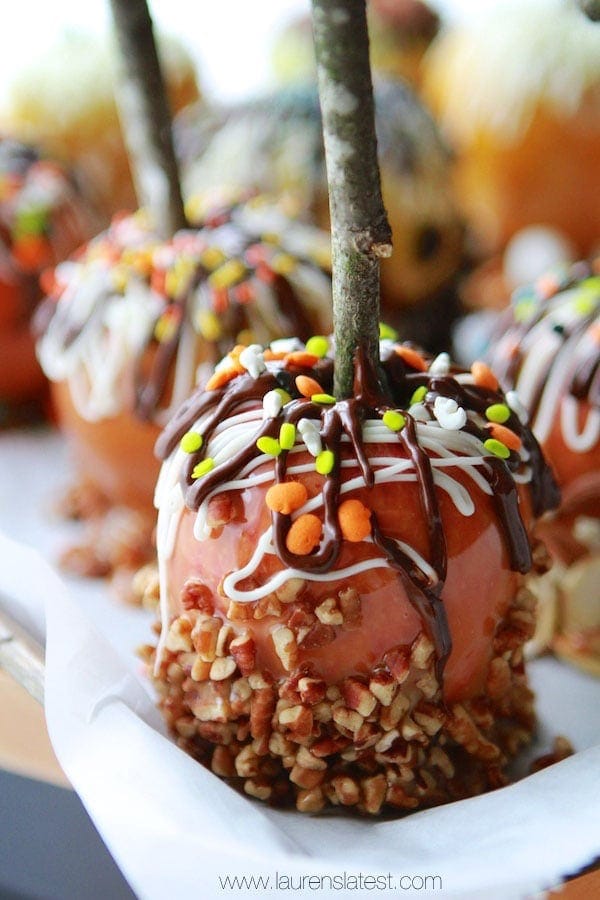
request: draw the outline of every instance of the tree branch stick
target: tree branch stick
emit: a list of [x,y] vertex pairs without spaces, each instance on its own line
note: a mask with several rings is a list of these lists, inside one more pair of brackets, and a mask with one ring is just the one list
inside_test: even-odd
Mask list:
[[152,20],[145,0],[110,0],[121,55],[122,75],[117,88],[117,97],[121,122],[129,152],[139,202],[150,209],[155,218],[157,227],[167,238],[186,225],[186,222],[171,128],[171,116],[153,33]]
[[379,259],[392,255],[391,232],[382,201],[375,132],[373,95],[369,58],[365,0],[312,0],[314,33],[329,192],[332,238],[334,328],[336,347],[336,358],[334,392],[339,399],[352,396],[354,355],[360,346],[376,370],[379,366]]

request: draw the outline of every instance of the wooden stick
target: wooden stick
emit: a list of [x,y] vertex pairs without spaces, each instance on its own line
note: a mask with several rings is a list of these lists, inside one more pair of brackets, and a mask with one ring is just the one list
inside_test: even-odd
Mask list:
[[338,400],[352,396],[355,354],[359,346],[376,371],[379,367],[379,277],[380,259],[392,255],[391,232],[382,200],[375,131],[373,94],[369,58],[365,0],[312,0],[314,34],[328,182],[332,234],[333,310],[336,351],[334,392]]
[[27,690],[30,695],[40,703],[44,703],[44,673],[45,669],[43,648],[10,616],[5,611],[0,609],[0,668],[4,669],[14,680]]
[[171,116],[153,33],[152,20],[145,0],[110,0],[121,55],[123,74],[117,89],[119,113],[131,162],[139,203],[148,207],[154,216],[157,227],[164,237],[170,237],[186,223],[177,162],[172,137]]

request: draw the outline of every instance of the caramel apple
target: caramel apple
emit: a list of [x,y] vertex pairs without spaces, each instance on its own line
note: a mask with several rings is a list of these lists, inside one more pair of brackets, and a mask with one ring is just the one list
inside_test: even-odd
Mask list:
[[433,358],[386,338],[381,341],[381,372],[376,372],[359,346],[355,355],[354,395],[342,401],[333,396],[333,361],[330,341],[314,336],[304,345],[295,339],[266,348],[238,347],[225,358],[208,381],[176,413],[157,442],[157,454],[164,460],[156,491],[161,631],[157,649],[149,651],[150,667],[167,722],[185,750],[254,797],[312,812],[332,803],[376,814],[387,808],[409,810],[467,796],[506,783],[505,767],[533,731],[532,697],[523,667],[523,645],[534,629],[533,600],[523,581],[532,564],[531,527],[535,519],[558,502],[556,487],[534,437],[502,393],[492,372],[479,361],[467,372],[452,365],[446,353]]
[[[149,535],[153,521],[152,496],[159,468],[151,449],[165,421],[222,354],[238,341],[268,341],[293,328],[306,336],[330,326],[330,279],[324,268],[329,260],[329,244],[318,230],[293,222],[282,208],[262,197],[221,204],[198,198],[189,206],[199,225],[181,231],[168,241],[160,240],[145,212],[116,218],[109,229],[98,236],[70,260],[55,269],[53,287],[38,316],[42,332],[38,345],[39,358],[51,384],[58,417],[70,441],[83,489],[75,491],[73,513],[124,506],[145,517],[143,558],[152,550]],[[76,556],[72,561],[75,568],[97,574],[118,564],[120,549],[106,560],[106,541],[91,542],[103,546],[104,558]]]
[[30,329],[30,319],[36,304],[43,296],[38,280],[43,270],[63,259],[93,233],[96,222],[95,215],[85,202],[73,177],[57,163],[43,157],[37,149],[22,144],[7,137],[0,137],[0,360],[0,421],[16,422],[39,413],[45,396],[46,381],[36,360],[34,342]]
[[491,348],[490,359],[505,388],[515,390],[530,416],[531,425],[555,473],[562,495],[562,503],[557,513],[540,523],[539,532],[557,563],[556,567],[536,589],[546,601],[539,640],[542,645],[547,638],[554,648],[600,674],[600,594],[597,577],[600,541],[600,281],[597,264],[577,263],[552,271],[532,285],[515,292],[511,311],[500,321],[497,339]]

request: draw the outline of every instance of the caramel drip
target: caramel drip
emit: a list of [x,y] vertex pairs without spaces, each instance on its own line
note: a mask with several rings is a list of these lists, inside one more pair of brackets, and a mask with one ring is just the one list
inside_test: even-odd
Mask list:
[[[244,404],[261,402],[266,392],[283,384],[289,392],[295,392],[294,376],[301,372],[310,372],[326,390],[332,389],[333,361],[323,359],[314,368],[264,373],[255,379],[248,375],[238,376],[222,389],[196,393],[172,420],[156,443],[156,454],[165,459],[199,418],[205,418],[202,428],[203,447],[187,460],[181,477],[186,506],[196,510],[216,487],[236,477],[242,469],[261,453],[255,442],[262,436],[276,437],[283,422],[297,423],[301,418],[319,419],[322,446],[334,453],[334,466],[323,485],[324,520],[322,541],[317,551],[306,556],[296,556],[287,549],[286,540],[292,517],[272,512],[273,540],[278,557],[287,567],[318,573],[332,571],[339,557],[342,539],[337,513],[341,487],[342,440],[345,435],[368,488],[374,484],[374,474],[362,437],[362,422],[367,419],[380,418],[391,405],[408,406],[415,387],[426,385],[425,405],[432,409],[436,395],[453,398],[458,404],[483,416],[488,405],[504,401],[501,393],[472,385],[461,385],[451,376],[432,376],[425,372],[407,372],[405,364],[396,356],[383,363],[383,378],[370,365],[360,349],[355,358],[355,396],[326,408],[299,396],[284,406],[278,415],[261,423],[251,442],[202,478],[193,480],[194,467],[205,455],[207,443],[219,423]],[[421,513],[426,523],[429,546],[429,563],[436,576],[429,578],[394,540],[381,532],[376,516],[372,513],[372,539],[402,580],[410,602],[417,611],[436,648],[438,671],[440,678],[452,644],[442,596],[447,567],[447,545],[437,499],[432,465],[428,454],[419,444],[415,420],[405,411],[406,426],[398,433],[398,440],[416,468]],[[503,534],[508,548],[511,567],[520,573],[530,570],[532,559],[526,530],[520,514],[517,487],[510,470],[520,467],[518,454],[512,453],[507,461],[492,456],[480,470],[490,485]],[[558,504],[557,488],[532,434],[512,412],[506,425],[519,435],[530,455],[534,506],[538,514]],[[282,450],[274,464],[276,482],[286,481],[288,451]],[[484,441],[490,433],[469,419],[464,429]]]

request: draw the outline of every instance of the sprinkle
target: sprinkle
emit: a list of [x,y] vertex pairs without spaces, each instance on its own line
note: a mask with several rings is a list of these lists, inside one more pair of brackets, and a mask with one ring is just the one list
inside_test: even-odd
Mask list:
[[203,443],[203,438],[198,432],[189,431],[181,438],[180,446],[183,451],[190,454],[194,453],[200,449]]
[[466,424],[467,418],[464,408],[458,405],[454,399],[446,397],[439,396],[435,398],[433,413],[442,428],[449,430],[458,430]]
[[279,413],[283,405],[283,400],[280,391],[275,389],[266,393],[263,398],[263,418],[275,418]]
[[332,472],[335,462],[335,454],[330,450],[325,449],[321,451],[316,457],[315,466],[317,472],[322,475],[327,475]]
[[506,393],[506,400],[511,410],[516,413],[517,416],[522,424],[526,424],[528,420],[528,412],[518,395],[516,391],[512,390]]
[[319,358],[315,355],[304,351],[294,351],[285,355],[285,363],[287,366],[291,366],[311,368],[317,363]]
[[383,424],[394,432],[400,431],[404,426],[406,422],[405,417],[397,411],[393,410],[387,410],[382,417]]
[[283,388],[274,388],[275,392],[279,394],[282,400],[283,405],[291,401],[291,395]]
[[212,457],[207,457],[195,466],[192,472],[192,479],[197,479],[203,476],[212,470],[215,466],[215,463]]
[[273,340],[270,344],[270,349],[275,353],[280,353],[287,354],[298,350],[302,350],[303,346],[300,340],[295,337],[290,338],[284,338]]
[[421,354],[412,348],[404,346],[397,346],[395,350],[396,354],[401,357],[404,362],[413,369],[420,371],[427,371],[427,363]]
[[323,358],[327,355],[329,348],[329,343],[327,337],[318,335],[319,336],[313,336],[306,342],[306,351],[309,353],[314,355],[319,358]]
[[486,418],[491,422],[502,424],[507,421],[510,416],[510,408],[505,404],[500,403],[490,405],[485,411]]
[[206,340],[212,343],[218,341],[222,335],[222,327],[219,319],[212,310],[200,309],[196,317],[197,328],[202,337]]
[[338,519],[343,537],[347,540],[353,542],[361,542],[371,534],[371,512],[360,500],[351,498],[341,503],[338,510]]
[[390,326],[380,321],[379,326],[379,337],[381,341],[385,339],[395,341],[398,339],[398,332]]
[[165,343],[173,339],[175,336],[180,318],[175,308],[169,308],[160,316],[155,325],[154,332],[154,336],[159,343]]
[[211,273],[208,279],[210,286],[216,289],[221,289],[229,287],[236,282],[241,280],[247,273],[247,269],[242,261],[237,259],[230,259]]
[[598,305],[600,290],[600,276],[593,276],[581,282],[573,300],[573,307],[576,312],[582,316],[586,316],[592,313]]
[[256,444],[257,448],[263,453],[270,456],[277,457],[281,452],[281,447],[278,440],[272,437],[267,436],[263,436],[257,439]]
[[279,443],[282,450],[290,450],[294,447],[296,439],[296,427],[291,423],[283,423],[280,429],[279,438]]
[[207,247],[202,253],[200,257],[200,262],[207,270],[212,271],[216,269],[225,262],[226,258],[225,254],[221,250],[216,247]]
[[286,546],[289,551],[296,555],[307,555],[319,545],[322,529],[322,524],[320,519],[314,514],[307,513],[299,516],[292,524],[286,538]]
[[391,358],[395,353],[395,349],[396,345],[395,342],[389,339],[382,339],[379,343],[379,353],[381,361],[385,362]]
[[489,438],[484,443],[484,448],[490,453],[503,459],[509,458],[510,454],[509,448],[502,442],[493,438]]
[[223,386],[245,371],[241,366],[236,363],[231,362],[222,368],[215,369],[215,371],[208,380],[205,386],[205,390],[210,391]]
[[522,442],[518,435],[515,432],[501,424],[493,423],[487,426],[490,432],[492,438],[500,442],[512,450],[517,451],[521,450]]
[[420,403],[426,396],[427,392],[427,388],[424,384],[415,390],[410,400],[411,405]]
[[433,375],[439,375],[441,376],[446,375],[450,372],[451,362],[449,354],[445,352],[443,352],[436,356],[429,366],[429,373]]
[[308,398],[311,398],[313,394],[324,394],[322,386],[315,380],[305,375],[300,375],[295,378],[295,383],[298,390],[301,395]]
[[305,486],[301,482],[291,481],[274,484],[270,487],[266,493],[265,500],[267,507],[273,511],[286,515],[289,515],[304,505],[308,498],[308,492]]
[[421,403],[417,403],[409,407],[408,413],[412,416],[411,417],[417,421],[424,422],[430,422],[432,418],[428,410],[425,405]]
[[471,367],[471,372],[473,376],[474,382],[477,386],[494,390],[498,390],[498,381],[496,377],[489,367],[483,361],[475,361]]
[[311,401],[315,403],[326,405],[331,405],[336,403],[336,398],[330,394],[324,393],[316,393],[311,395]]
[[306,446],[308,451],[312,456],[317,457],[322,449],[322,444],[319,427],[312,421],[308,419],[302,419],[298,422],[297,427]]
[[241,351],[239,355],[239,362],[249,373],[254,378],[258,378],[266,369],[261,346],[257,344],[252,344]]
[[270,263],[273,270],[278,274],[284,276],[291,274],[298,266],[297,260],[290,254],[281,252],[273,256]]

